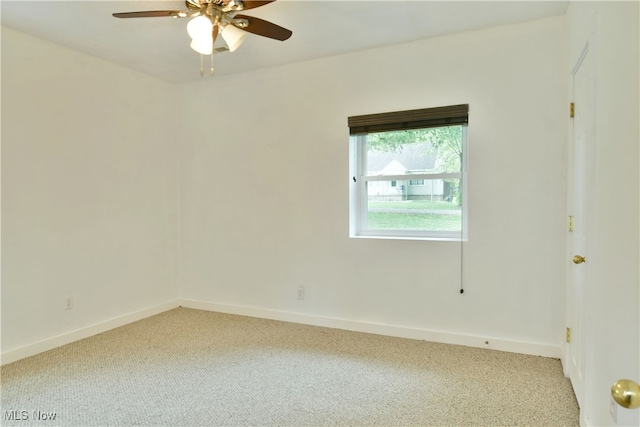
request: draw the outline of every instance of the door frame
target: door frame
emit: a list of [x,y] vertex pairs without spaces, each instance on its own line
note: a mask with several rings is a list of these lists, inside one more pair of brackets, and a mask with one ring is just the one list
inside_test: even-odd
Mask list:
[[[586,405],[586,378],[572,378],[571,359],[575,345],[579,346],[579,357],[583,366],[587,363],[586,342],[589,333],[589,327],[590,321],[587,314],[589,292],[587,290],[589,285],[588,264],[576,266],[571,261],[575,253],[573,232],[570,228],[569,218],[574,217],[577,186],[575,184],[575,169],[576,159],[574,150],[575,142],[575,133],[574,128],[575,118],[571,118],[568,133],[567,164],[567,207],[565,291],[565,302],[566,326],[571,329],[571,340],[565,340],[562,362],[564,374],[571,380],[577,400],[581,405],[581,419],[583,410]],[[586,114],[588,118],[595,121],[596,95],[596,36],[594,30],[590,35],[580,55],[573,66],[570,76],[570,95],[571,103],[575,102],[575,75],[583,67],[588,67],[589,72],[587,84],[590,92],[590,102]],[[595,141],[595,126],[590,131],[584,147],[586,154],[583,159],[583,193],[580,197],[584,197],[582,217],[576,225],[584,229],[586,235],[589,229],[590,198],[588,194],[589,185],[594,183],[595,169],[594,161]],[[575,271],[576,267],[583,269],[582,296],[579,308],[575,289]],[[588,249],[588,236],[580,255],[587,257]],[[575,110],[580,110],[579,114],[584,114],[585,110],[576,105]],[[580,319],[575,324],[575,317],[580,314]],[[583,368],[582,374],[586,373]]]

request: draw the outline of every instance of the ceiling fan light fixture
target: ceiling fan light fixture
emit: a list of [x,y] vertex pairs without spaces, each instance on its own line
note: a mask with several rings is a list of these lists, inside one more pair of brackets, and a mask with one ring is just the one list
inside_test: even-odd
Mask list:
[[242,44],[248,33],[252,33],[261,36],[281,41],[287,40],[292,35],[292,31],[260,18],[237,14],[242,10],[257,8],[272,3],[277,0],[184,0],[187,10],[159,10],[113,13],[112,16],[116,18],[146,18],[153,17],[192,18],[187,24],[187,32],[191,39],[190,47],[200,55],[201,67],[201,75],[204,75],[203,55],[211,55],[211,76],[214,72],[213,63],[214,44],[220,34],[228,47],[220,46],[215,49],[216,53],[227,50],[233,52]]
[[213,25],[209,18],[202,16],[198,16],[189,21],[187,25],[187,31],[190,37],[195,40],[198,39],[204,39],[204,37],[211,37]]
[[213,47],[212,33],[213,25],[209,18],[203,16],[199,16],[192,19],[187,25],[187,31],[192,40],[190,47],[197,52],[204,55],[209,55],[212,53]]
[[213,42],[211,38],[207,40],[201,39],[202,40],[193,39],[189,46],[195,51],[203,55],[211,55],[213,51]]
[[234,52],[243,42],[247,35],[247,33],[237,28],[233,25],[226,25],[222,31],[221,34],[223,38],[227,44],[230,52]]

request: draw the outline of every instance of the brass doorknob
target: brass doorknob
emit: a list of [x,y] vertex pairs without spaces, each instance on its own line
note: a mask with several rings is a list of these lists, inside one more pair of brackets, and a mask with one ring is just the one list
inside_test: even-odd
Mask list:
[[586,262],[586,258],[580,255],[575,255],[572,259],[572,261],[576,264],[580,264]]
[[640,408],[640,385],[631,380],[624,379],[616,382],[611,388],[611,394],[616,402],[623,407],[630,409]]

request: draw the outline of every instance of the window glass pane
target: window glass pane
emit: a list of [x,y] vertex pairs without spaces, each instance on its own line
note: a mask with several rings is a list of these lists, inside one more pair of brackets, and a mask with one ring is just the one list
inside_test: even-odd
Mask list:
[[374,133],[367,135],[367,159],[366,175],[374,176],[405,175],[419,173],[453,173],[461,171],[462,142],[462,126],[449,126],[444,127],[414,130]]
[[367,183],[367,230],[407,230],[430,231],[460,231],[462,226],[459,179],[438,179],[428,180],[424,179],[424,185],[416,186],[408,185],[410,181],[398,181],[395,187],[391,186],[392,181],[371,181]]

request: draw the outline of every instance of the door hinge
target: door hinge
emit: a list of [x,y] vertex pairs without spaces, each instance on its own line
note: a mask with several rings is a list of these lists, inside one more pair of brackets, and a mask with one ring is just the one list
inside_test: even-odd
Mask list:
[[570,118],[574,118],[575,112],[575,105],[572,101],[572,103],[570,103]]
[[569,217],[568,226],[568,230],[569,232],[573,232],[574,228],[574,225],[573,216],[570,215]]
[[571,328],[567,327],[566,330],[566,343],[571,343]]

